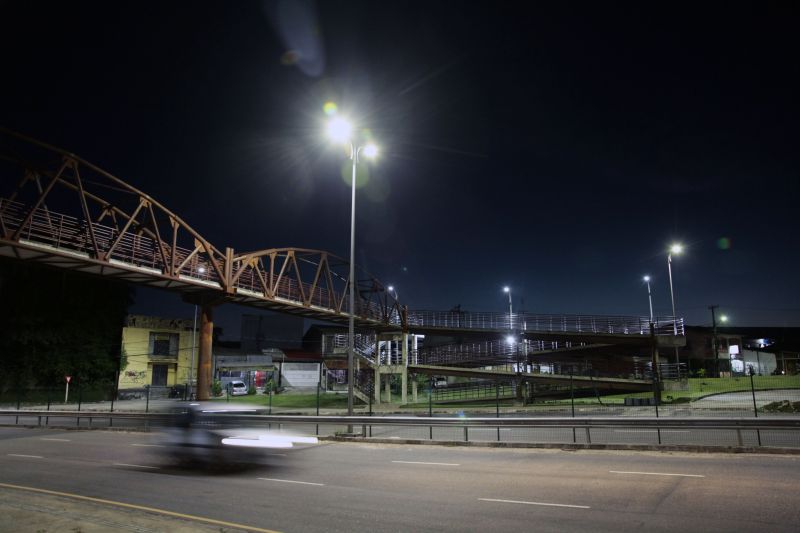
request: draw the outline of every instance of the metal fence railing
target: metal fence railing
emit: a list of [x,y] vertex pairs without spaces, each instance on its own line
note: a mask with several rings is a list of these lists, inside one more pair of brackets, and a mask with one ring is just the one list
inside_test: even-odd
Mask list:
[[[210,426],[231,428],[240,427],[282,429],[289,425],[296,431],[334,437],[346,432],[345,428],[360,428],[360,432],[344,435],[350,438],[371,438],[414,441],[476,442],[537,445],[620,446],[715,448],[738,449],[743,448],[793,450],[800,449],[800,418],[771,417],[765,418],[661,418],[593,417],[589,418],[475,417],[396,417],[338,416],[301,416],[246,414],[226,414],[216,410],[202,414]],[[42,426],[72,424],[82,427],[98,427],[102,422],[115,427],[136,427],[147,430],[171,423],[172,417],[166,414],[96,413],[0,410],[0,424],[16,418],[16,424]]]

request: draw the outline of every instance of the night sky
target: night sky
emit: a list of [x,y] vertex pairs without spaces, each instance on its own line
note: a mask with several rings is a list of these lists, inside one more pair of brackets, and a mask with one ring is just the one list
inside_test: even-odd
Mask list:
[[[413,309],[506,311],[505,285],[511,285],[515,309],[539,313],[648,315],[644,274],[652,275],[655,314],[671,315],[666,254],[670,242],[682,241],[688,249],[672,263],[677,312],[693,325],[710,325],[708,306],[717,303],[735,326],[800,326],[798,136],[798,9],[796,3],[556,2],[146,2],[0,2],[2,78],[0,124],[78,154],[161,201],[222,250],[226,245],[240,251],[289,246],[314,248],[349,257],[350,194],[346,153],[325,140],[323,103],[333,101],[381,145],[381,158],[367,166],[357,199],[356,262],[397,290],[401,302]],[[173,294],[141,289],[133,312],[189,317],[192,308]],[[216,314],[228,337],[238,337],[238,315],[250,310],[229,305]]]

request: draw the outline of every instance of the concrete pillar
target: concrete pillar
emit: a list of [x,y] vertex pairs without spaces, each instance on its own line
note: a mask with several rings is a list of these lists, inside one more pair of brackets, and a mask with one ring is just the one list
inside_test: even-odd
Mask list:
[[201,306],[200,323],[199,350],[197,376],[197,400],[209,400],[211,396],[212,372],[212,351],[213,329],[213,308],[209,305],[205,305]]
[[408,399],[407,395],[408,377],[408,371],[406,367],[403,367],[401,377],[401,403],[406,404]]
[[402,366],[407,367],[409,362],[408,360],[409,352],[408,348],[409,342],[409,338],[408,333],[403,333],[402,336],[401,352],[402,354]]
[[412,380],[412,401],[413,403],[417,403],[418,399],[418,383],[416,377]]
[[379,405],[381,401],[381,375],[378,366],[374,370],[374,385],[373,389],[374,401],[376,405]]
[[391,376],[390,374],[385,376],[385,381],[386,399],[387,403],[391,403]]

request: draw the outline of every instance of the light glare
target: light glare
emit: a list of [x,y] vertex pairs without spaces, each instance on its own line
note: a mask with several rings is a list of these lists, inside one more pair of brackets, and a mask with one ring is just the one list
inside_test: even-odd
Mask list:
[[670,252],[674,254],[679,254],[683,252],[683,246],[680,244],[675,244],[671,245]]
[[352,133],[352,126],[346,119],[339,117],[333,119],[328,123],[327,132],[330,138],[337,142],[345,143],[350,141]]
[[651,278],[650,277],[649,275],[645,275],[643,278],[643,279],[645,282],[649,282]]
[[378,153],[378,147],[374,144],[370,143],[365,146],[364,145],[363,152],[366,157],[371,159],[376,157]]

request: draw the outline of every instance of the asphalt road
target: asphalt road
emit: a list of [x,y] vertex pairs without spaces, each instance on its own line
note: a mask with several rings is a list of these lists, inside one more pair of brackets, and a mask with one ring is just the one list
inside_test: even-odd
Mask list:
[[[799,456],[787,456],[537,450],[517,450],[349,443],[327,443],[300,450],[277,450],[253,468],[212,471],[178,468],[160,458],[149,436],[140,433],[64,431],[0,428],[0,510],[16,501],[16,523],[6,519],[0,525],[2,531],[28,530],[25,517],[42,514],[35,505],[27,512],[20,512],[19,500],[45,498],[8,485],[43,489],[179,513],[184,526],[196,517],[279,531],[475,531],[479,530],[594,531],[796,531],[800,521]],[[91,525],[93,513],[116,516],[117,524],[136,525],[135,517],[152,519],[154,514],[97,502],[75,514]],[[164,531],[176,529],[174,524],[128,527],[137,531]],[[82,531],[104,531],[102,524],[115,523],[107,515],[94,530],[83,523]],[[210,523],[197,520],[198,529]],[[61,505],[71,499],[58,497]],[[228,524],[221,530],[236,530]]]

